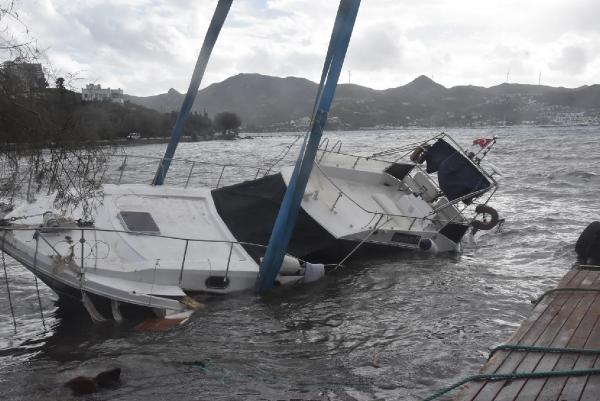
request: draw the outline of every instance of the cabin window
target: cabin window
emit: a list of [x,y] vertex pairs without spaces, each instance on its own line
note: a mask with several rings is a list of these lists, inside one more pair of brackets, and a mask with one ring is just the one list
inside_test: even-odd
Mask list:
[[396,178],[401,181],[402,181],[405,176],[414,168],[414,164],[407,164],[393,163],[385,169],[384,172]]
[[160,234],[160,231],[156,223],[152,217],[150,213],[146,212],[126,211],[121,211],[118,215],[123,225],[128,231],[132,231],[153,234]]

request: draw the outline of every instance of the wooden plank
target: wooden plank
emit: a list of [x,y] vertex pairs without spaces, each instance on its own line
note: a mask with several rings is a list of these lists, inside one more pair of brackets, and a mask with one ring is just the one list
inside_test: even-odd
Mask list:
[[[565,323],[552,342],[550,347],[563,348],[561,347],[583,348],[597,320],[588,318],[588,313],[593,312],[592,306],[598,297],[598,293],[582,293],[574,292],[568,294],[571,299],[579,300],[578,305],[567,318]],[[565,383],[566,378],[553,378],[551,379],[541,379],[519,380],[504,388],[497,396],[496,400],[525,400],[546,399],[555,399]],[[523,363],[516,370],[520,372],[540,372],[556,370],[571,370],[577,359],[577,354],[532,353],[527,355]],[[578,287],[583,288],[592,288],[599,285],[597,272],[590,272]]]
[[[579,391],[579,395],[576,399],[583,399],[581,395],[588,380],[588,376],[580,376],[576,377],[569,377],[561,393],[557,399],[561,399],[567,396],[565,394],[574,394],[577,388]],[[600,349],[600,313],[597,313],[596,323],[588,340],[585,346],[588,349]],[[581,370],[579,369],[588,369],[593,368],[596,361],[600,359],[600,357],[593,355],[580,355],[573,369]],[[597,307],[600,311],[600,306]],[[597,399],[597,395],[596,397],[592,399]],[[597,382],[598,378],[595,379]]]
[[[572,388],[578,385],[585,379],[585,385],[578,399],[581,401],[597,401],[600,397],[600,376],[596,375],[591,376],[569,378],[561,394],[561,396],[568,391],[573,391]],[[580,369],[591,368],[600,368],[600,356],[591,356],[585,355],[580,357],[576,366]],[[595,333],[590,340],[589,348],[600,349],[600,333],[596,332]],[[597,326],[600,326],[600,317],[597,322]],[[595,313],[600,316],[600,309]]]
[[[534,309],[531,317],[524,322],[521,326],[509,339],[507,343],[511,344],[534,345],[537,340],[541,336],[563,307],[566,302],[568,297],[559,293],[547,297],[539,304]],[[482,370],[482,373],[512,372],[521,361],[523,357],[522,353],[517,353],[505,351],[498,351],[486,364]],[[504,384],[503,382],[491,383],[475,382],[467,385],[455,400],[460,401],[470,401],[476,398],[481,399],[492,399]],[[578,286],[584,281],[588,274],[588,271],[569,271],[560,282],[558,286],[565,287]],[[487,389],[482,393],[483,388]]]
[[[561,383],[560,391],[556,393],[550,393],[545,387],[543,398],[551,400],[579,400],[587,380],[587,376],[576,377],[552,378],[553,381]],[[593,355],[564,354],[557,365],[554,370],[578,370],[592,368],[594,363],[597,358]],[[600,296],[598,296],[590,309],[592,310],[589,321],[593,323],[593,327],[589,335],[583,348],[590,349],[600,349]],[[549,389],[555,386],[548,386]]]
[[[598,324],[600,321],[600,296],[596,292],[594,301],[583,317],[582,323],[568,345],[571,348],[592,348],[597,347],[597,339],[600,334],[600,328]],[[579,387],[574,386],[579,382],[572,382],[570,386],[566,387],[568,377],[547,378],[536,399],[552,401],[559,399],[567,401],[578,401],[585,384],[585,377],[583,377]],[[560,370],[567,371],[579,369],[576,365],[579,359],[588,355],[570,354],[560,354],[558,359],[552,370]],[[591,288],[600,288],[600,273],[594,272],[586,278],[591,281]],[[586,293],[573,293],[573,296],[581,295]],[[533,398],[523,398],[521,399],[528,400]],[[588,297],[591,295],[584,295]]]
[[[555,339],[566,323],[569,323],[569,330],[579,322],[568,319],[580,304],[580,299],[572,297],[566,293],[558,293],[552,302],[558,302],[560,298],[566,299],[562,307],[552,320],[546,327],[541,329],[541,334],[535,341],[521,341],[520,344],[548,347],[553,345],[562,346],[567,344],[556,344]],[[534,370],[543,354],[537,353],[512,352],[496,372],[497,373],[530,372]],[[511,382],[501,381],[489,383],[482,389],[476,400],[496,400],[498,396],[504,388],[508,387],[509,395],[505,398],[498,398],[498,400],[507,399],[513,400],[523,384],[524,380],[516,380]]]
[[[580,297],[571,295],[571,298],[582,300],[573,312],[551,345],[552,347],[561,348],[565,347],[578,348],[582,348],[587,340],[596,320],[585,319],[585,314],[589,312],[590,308],[597,298],[597,294],[587,294]],[[527,359],[531,361],[527,367],[519,367],[519,371],[531,372],[529,371],[543,372],[555,370],[571,370],[577,359],[577,354],[537,353],[535,355],[531,354]],[[518,397],[515,398],[516,394],[513,394],[510,399],[523,400],[534,400],[539,396],[543,396],[548,397],[548,394],[554,394],[554,400],[560,392],[564,384],[565,378],[554,378],[550,379],[532,379],[525,381],[520,381]],[[528,368],[536,360],[538,361],[533,370]],[[497,398],[501,400],[504,398]]]

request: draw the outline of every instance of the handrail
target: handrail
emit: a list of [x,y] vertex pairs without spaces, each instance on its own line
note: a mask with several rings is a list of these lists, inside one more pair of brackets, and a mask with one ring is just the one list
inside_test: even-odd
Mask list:
[[[226,168],[233,168],[250,171],[252,173],[248,175],[256,179],[266,168],[262,166],[226,163],[178,158],[171,158],[170,163],[175,161],[191,165],[190,166],[182,185],[186,189],[189,185],[195,173],[195,168],[199,165],[213,167],[220,169],[214,172],[214,177],[208,177],[216,182],[216,186],[213,182],[210,186],[216,188],[220,187],[223,179],[226,177],[225,172]],[[117,154],[112,154],[107,157],[118,158],[123,158],[118,167],[119,173],[118,177],[109,177],[103,181],[108,183],[115,182],[119,186],[123,180],[124,173],[129,161],[133,159],[138,159],[150,161],[158,161],[158,168],[163,165],[164,159],[160,157],[143,155]]]
[[[227,264],[225,268],[225,282],[229,273],[233,250],[234,245],[256,247],[266,249],[267,245],[260,244],[242,241],[219,239],[212,239],[190,238],[142,232],[113,229],[106,229],[95,227],[64,226],[58,227],[24,226],[12,225],[14,226],[0,226],[0,232],[19,231],[33,231],[37,233],[36,237],[41,238],[58,257],[64,257],[56,249],[41,233],[45,231],[81,231],[81,236],[80,243],[83,243],[84,232],[101,232],[121,234],[127,234],[139,236],[167,239],[186,242],[179,272],[179,285],[182,286],[184,268],[190,242],[213,243],[218,243],[229,244],[229,248],[227,260]],[[83,255],[83,247],[82,245],[81,262],[81,269],[83,272],[83,261],[85,258]],[[306,261],[300,258],[294,257],[304,264]]]
[[264,166],[248,165],[241,164],[223,163],[214,162],[183,158],[165,158],[158,156],[144,155],[122,154],[109,154],[108,157],[113,157],[136,158],[146,159],[153,160],[168,160],[172,162],[177,161],[188,163],[211,165],[222,167],[237,167],[259,169],[257,168],[264,169]]
[[[358,207],[365,212],[371,214],[376,215],[378,214],[391,217],[400,217],[413,219],[417,220],[434,221],[448,223],[454,220],[447,220],[430,218],[426,216],[424,217],[413,216],[397,214],[388,213],[377,211],[372,211],[367,209],[360,204],[347,194],[323,171],[321,167],[318,163],[313,163],[331,185],[335,187],[339,192],[338,199],[336,199],[336,204],[339,199],[339,195],[343,195],[347,198]],[[463,214],[459,212],[461,215]]]
[[341,151],[342,141],[341,139],[337,141],[336,141],[332,147],[331,150],[331,152],[334,152],[337,145],[338,148],[338,151],[335,153],[340,153]]
[[[219,239],[185,238],[187,237],[172,236],[145,232],[111,229],[107,229],[95,227],[64,226],[54,227],[42,227],[38,225],[32,226],[22,226],[14,225],[12,226],[0,226],[0,231],[37,231],[41,233],[43,232],[66,231],[90,231],[126,234],[159,238],[193,242],[221,243],[230,244],[234,244],[266,248],[266,245],[242,241]],[[59,253],[54,249],[55,252]]]

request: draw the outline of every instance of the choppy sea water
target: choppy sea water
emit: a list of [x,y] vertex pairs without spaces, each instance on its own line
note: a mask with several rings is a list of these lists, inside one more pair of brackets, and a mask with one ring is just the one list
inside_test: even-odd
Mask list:
[[[87,316],[56,308],[54,292],[40,283],[44,320],[40,316],[33,276],[10,258],[6,260],[17,325],[13,330],[4,277],[0,278],[0,393],[3,400],[200,400],[419,400],[442,387],[477,372],[486,359],[489,348],[504,341],[531,312],[531,298],[554,285],[575,262],[574,243],[586,224],[600,218],[600,127],[580,128],[514,128],[449,131],[458,142],[466,146],[475,138],[496,135],[500,138],[489,158],[504,174],[500,189],[492,203],[506,220],[503,232],[483,235],[475,245],[467,245],[462,254],[433,256],[407,252],[399,256],[354,261],[344,268],[333,272],[320,282],[259,297],[249,292],[212,299],[183,326],[161,333],[135,331],[131,323],[90,324]],[[280,154],[293,140],[294,136],[266,135],[249,141],[182,143],[176,156],[224,163],[263,164]],[[365,155],[431,136],[431,130],[408,130],[404,131],[328,133],[331,143],[341,138],[344,151]],[[61,384],[77,375],[90,375],[115,366],[122,367],[122,387],[85,397],[73,397]],[[156,166],[131,159],[122,180],[150,181]],[[161,156],[165,145],[129,147],[127,153]],[[170,177],[183,184],[190,167],[175,167]],[[190,180],[190,186],[207,180],[200,165]]]

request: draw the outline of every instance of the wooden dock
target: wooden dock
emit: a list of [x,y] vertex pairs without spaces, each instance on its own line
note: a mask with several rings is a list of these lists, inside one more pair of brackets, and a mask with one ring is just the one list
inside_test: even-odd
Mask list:
[[[505,344],[550,348],[563,348],[596,350],[600,348],[600,270],[572,270],[563,277],[556,290],[549,292],[533,310],[532,314],[509,339]],[[600,375],[590,375],[549,377],[492,381],[474,381],[466,385],[454,400],[459,401],[551,401],[587,401],[600,400]],[[600,368],[600,355],[581,352],[534,352],[523,350],[498,350],[481,369],[481,374],[493,374],[570,371]]]

